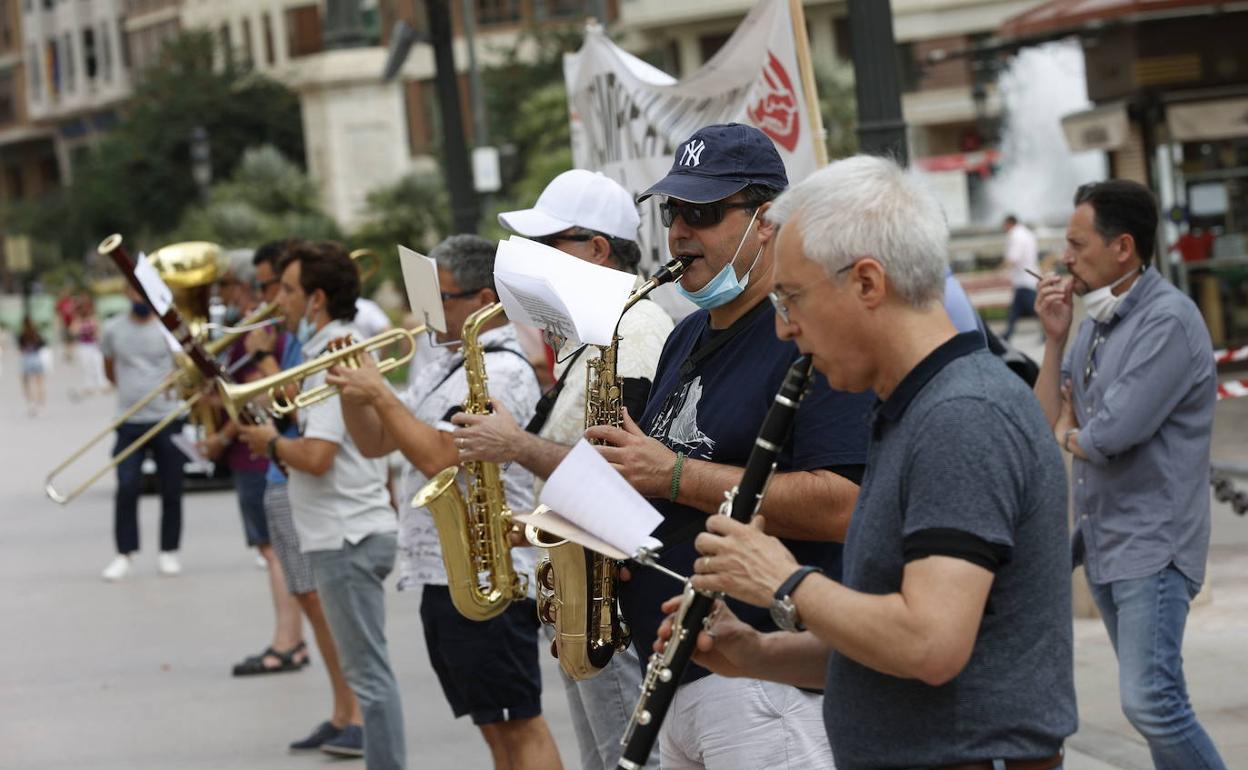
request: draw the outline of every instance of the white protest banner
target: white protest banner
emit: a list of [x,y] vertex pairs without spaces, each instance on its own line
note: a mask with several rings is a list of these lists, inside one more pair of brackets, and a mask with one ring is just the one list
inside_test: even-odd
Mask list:
[[[564,58],[575,166],[605,173],[636,195],[667,174],[675,148],[701,126],[738,121],[756,126],[772,139],[785,164],[790,184],[795,184],[817,168],[822,157],[819,116],[812,116],[808,107],[814,89],[804,90],[799,61],[806,59],[805,40],[800,47],[794,33],[795,23],[804,30],[804,19],[792,14],[790,0],[760,0],[720,50],[700,69],[679,82],[617,47],[599,28],[589,27],[581,50]],[[651,268],[669,260],[665,233],[658,216],[658,199],[650,198],[641,206],[641,241],[644,265]]]

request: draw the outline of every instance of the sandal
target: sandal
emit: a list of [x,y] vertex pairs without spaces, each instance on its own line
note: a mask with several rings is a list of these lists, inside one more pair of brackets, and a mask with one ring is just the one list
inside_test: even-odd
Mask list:
[[[233,676],[237,677],[271,673],[276,673],[300,670],[311,662],[306,654],[306,643],[301,642],[286,652],[279,652],[272,647],[268,647],[258,655],[249,656],[233,667]],[[276,658],[280,663],[276,666],[265,665],[265,658]],[[295,657],[301,652],[305,653],[302,659],[296,661]]]

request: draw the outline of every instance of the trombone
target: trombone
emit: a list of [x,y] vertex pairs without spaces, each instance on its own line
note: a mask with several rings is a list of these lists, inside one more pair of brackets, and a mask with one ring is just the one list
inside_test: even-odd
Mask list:
[[417,343],[416,338],[426,330],[424,325],[411,329],[393,328],[364,341],[354,343],[328,352],[294,367],[263,378],[244,383],[232,383],[218,377],[217,388],[222,404],[231,418],[237,420],[242,409],[248,404],[264,396],[269,400],[268,411],[275,416],[282,416],[320,402],[337,394],[337,387],[322,383],[291,397],[286,387],[300,383],[308,377],[336,366],[358,367],[358,357],[380,351],[398,342],[407,342],[407,350],[401,354],[380,359],[377,364],[382,373],[387,373],[410,361],[414,356]]
[[[203,397],[202,376],[191,361],[183,357],[179,367],[167,375],[160,383],[65,460],[50,471],[45,479],[45,492],[50,499],[62,505],[66,504],[144,445],[170,424],[187,416]],[[62,472],[160,395],[176,386],[184,393],[191,393],[177,408],[128,445],[86,480],[67,492],[58,491],[54,482]],[[279,311],[276,303],[267,303],[240,322],[239,326],[244,327],[267,321]],[[206,343],[203,347],[210,356],[217,356],[241,336],[242,332],[235,332]]]

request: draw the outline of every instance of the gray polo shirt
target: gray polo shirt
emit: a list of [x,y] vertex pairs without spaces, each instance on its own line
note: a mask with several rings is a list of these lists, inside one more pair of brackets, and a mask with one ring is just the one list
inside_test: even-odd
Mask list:
[[1211,337],[1194,302],[1150,268],[1136,281],[1106,325],[1086,318],[1067,352],[1061,376],[1073,382],[1073,405],[1081,426],[1077,441],[1089,460],[1074,459],[1072,491],[1078,526],[1074,545],[1076,563],[1083,559],[1090,582],[1100,584],[1149,576],[1173,563],[1190,581],[1203,582],[1210,535],[1209,463],[1217,381]]
[[1077,727],[1072,654],[1071,588],[1067,544],[1065,469],[1047,422],[1030,389],[982,346],[982,338],[975,332],[958,335],[932,353],[905,377],[889,399],[876,407],[866,472],[845,542],[843,583],[854,590],[881,596],[899,591],[907,562],[934,554],[963,558],[995,572],[971,659],[955,678],[940,687],[879,673],[835,652],[830,655],[824,703],[825,725],[838,769],[908,768],[999,759],[1030,759],[1051,756]]

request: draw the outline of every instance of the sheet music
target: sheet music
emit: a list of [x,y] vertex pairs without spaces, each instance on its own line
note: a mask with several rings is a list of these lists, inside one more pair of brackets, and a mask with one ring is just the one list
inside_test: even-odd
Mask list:
[[517,236],[513,236],[499,243],[495,264],[495,283],[509,317],[580,343],[608,346],[636,278],[633,274],[595,265],[539,243]]
[[[662,543],[649,535],[664,518],[583,438],[573,448],[550,476],[542,490],[539,501],[570,523],[621,553],[633,556],[641,547],[658,548]],[[577,543],[593,550],[597,542],[585,542],[573,537]],[[621,556],[603,553],[615,559]]]
[[445,318],[442,304],[435,260],[414,251],[402,245],[398,245],[399,260],[406,290],[413,315],[418,318],[423,318],[428,327],[442,333],[447,331]]
[[144,253],[140,252],[135,263],[134,275],[142,288],[149,303],[153,308],[157,316],[162,316],[168,311],[172,304],[173,295],[170,289],[160,276],[154,265],[149,261]]
[[548,282],[527,276],[510,275],[506,284],[496,278],[497,293],[506,310],[509,319],[548,331],[560,337],[575,336],[576,330],[570,313]]

